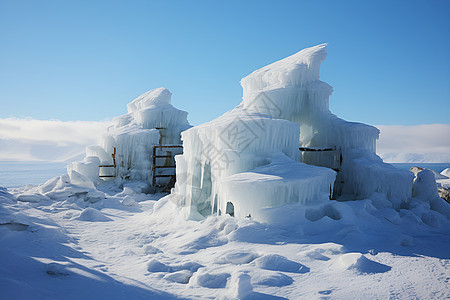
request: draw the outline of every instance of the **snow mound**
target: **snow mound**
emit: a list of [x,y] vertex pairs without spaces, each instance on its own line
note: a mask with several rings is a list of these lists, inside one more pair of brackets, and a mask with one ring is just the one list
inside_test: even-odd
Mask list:
[[306,209],[305,213],[305,217],[309,220],[313,222],[317,221],[321,219],[326,216],[334,220],[340,220],[342,217],[340,212],[331,204],[329,204],[316,208],[310,208]]
[[283,256],[276,254],[270,254],[261,257],[255,260],[254,263],[257,267],[268,270],[285,272],[298,273],[306,273],[310,271],[310,269],[304,265],[294,261],[292,261]]
[[260,256],[256,254],[251,252],[236,251],[234,252],[228,253],[223,256],[223,257],[219,258],[217,262],[222,264],[226,264],[228,263],[237,265],[241,264],[245,264],[249,263],[258,257]]
[[150,245],[145,245],[143,249],[144,249],[144,253],[148,255],[160,253],[162,251],[157,248]]
[[136,204],[136,202],[134,198],[135,197],[133,197],[129,195],[126,196],[122,199],[121,203],[126,206],[132,206]]
[[147,264],[147,270],[150,272],[169,272],[172,270],[171,267],[163,263],[156,259],[151,259]]
[[188,261],[180,264],[176,264],[170,265],[164,263],[155,258],[150,260],[147,264],[147,270],[150,272],[176,272],[184,270],[188,270],[192,273],[196,272],[199,268],[204,267],[200,264],[195,262],[192,262]]
[[192,273],[188,270],[183,270],[172,273],[171,273],[164,275],[163,279],[173,282],[183,284],[187,284],[192,276]]
[[324,255],[317,250],[312,250],[308,252],[307,251],[306,256],[313,260],[326,261],[330,260],[330,258]]
[[89,208],[84,209],[78,218],[75,219],[82,221],[95,222],[104,222],[111,221],[113,220],[103,214],[103,213],[96,209],[91,207],[87,207]]
[[36,203],[45,200],[49,200],[49,198],[44,195],[36,193],[32,193],[28,194],[22,194],[17,197],[17,201],[23,202],[27,202]]
[[192,277],[190,283],[192,283],[192,285],[197,285],[203,287],[214,289],[219,288],[225,288],[227,284],[227,282],[231,275],[228,273],[216,273],[210,272],[204,268],[200,268]]
[[67,268],[65,265],[57,263],[50,263],[46,265],[46,272],[48,275],[57,276],[67,276],[71,274],[71,273]]
[[252,276],[252,283],[256,285],[261,285],[275,287],[281,287],[289,285],[293,283],[294,281],[291,277],[285,274],[278,272],[258,272],[260,273],[256,273],[256,275]]
[[354,270],[360,273],[383,273],[391,270],[391,267],[371,260],[367,258],[361,253],[346,253],[348,254],[341,255],[334,264],[333,267],[338,270]]
[[8,204],[15,203],[17,199],[12,195],[13,194],[8,193],[6,188],[0,187],[0,203],[6,203],[4,204],[10,203]]

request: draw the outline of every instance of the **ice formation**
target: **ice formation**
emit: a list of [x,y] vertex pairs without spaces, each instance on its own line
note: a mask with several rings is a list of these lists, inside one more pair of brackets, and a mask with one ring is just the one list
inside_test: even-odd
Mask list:
[[[191,127],[187,120],[187,112],[177,109],[171,105],[171,92],[164,88],[158,88],[145,93],[134,100],[127,105],[128,113],[113,119],[113,123],[102,138],[99,146],[91,146],[86,149],[86,157],[82,162],[74,163],[68,166],[68,172],[75,171],[86,176],[94,182],[98,182],[100,178],[115,178],[119,180],[128,180],[141,181],[152,184],[153,147],[159,145],[181,145],[180,133]],[[176,148],[165,151],[158,149],[158,156],[174,156],[182,151]],[[166,158],[158,158],[163,165]]]
[[372,126],[342,120],[329,111],[329,98],[333,87],[319,80],[320,65],[326,56],[326,43],[300,51],[291,56],[255,71],[241,80],[243,91],[243,101],[235,109],[208,123],[194,127],[182,133],[184,154],[176,157],[177,167],[177,181],[173,197],[181,205],[188,207],[191,211],[191,217],[195,218],[214,213],[235,215],[240,217],[251,216],[264,220],[263,207],[274,207],[293,202],[304,203],[326,201],[330,198],[363,199],[373,195],[384,198],[390,207],[399,208],[411,198],[413,176],[410,172],[400,171],[382,161],[375,153],[379,130]]

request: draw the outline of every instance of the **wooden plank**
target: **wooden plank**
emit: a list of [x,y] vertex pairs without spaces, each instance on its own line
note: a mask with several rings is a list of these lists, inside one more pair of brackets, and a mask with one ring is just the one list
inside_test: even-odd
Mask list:
[[303,147],[299,147],[299,150],[302,151],[310,151],[314,152],[327,151],[336,151],[336,149],[330,148],[313,148]]
[[179,145],[157,145],[152,147],[157,148],[162,148],[160,149],[165,148],[183,148],[183,146]]
[[176,166],[154,166],[155,169],[170,168],[176,168]]

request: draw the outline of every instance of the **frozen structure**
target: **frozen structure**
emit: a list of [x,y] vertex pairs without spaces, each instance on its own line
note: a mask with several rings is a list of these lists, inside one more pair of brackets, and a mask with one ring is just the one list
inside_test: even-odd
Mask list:
[[[163,167],[177,154],[182,152],[180,136],[181,132],[191,127],[187,120],[187,112],[177,109],[171,105],[171,92],[164,88],[158,88],[145,93],[134,100],[127,105],[128,113],[114,118],[113,123],[102,138],[99,146],[91,146],[86,149],[86,157],[82,162],[74,163],[68,166],[68,173],[75,171],[90,178],[93,182],[97,182],[101,179],[112,178],[119,180],[126,180],[141,181],[152,184],[164,184],[164,182],[154,181],[154,173],[159,171],[154,168],[153,163],[158,163]],[[170,175],[165,178],[167,182]]]
[[331,198],[360,199],[371,197],[378,200],[378,205],[398,208],[411,198],[413,174],[406,171],[400,171],[382,161],[375,153],[379,130],[373,126],[345,121],[332,114],[329,109],[329,98],[333,87],[319,80],[320,63],[326,58],[326,44],[305,49],[291,56],[255,71],[241,80],[243,91],[243,101],[237,107],[211,122],[194,127],[182,133],[185,154],[176,157],[177,169],[177,181],[172,196],[179,204],[188,208],[192,219],[216,213],[227,213],[240,217],[251,216],[264,221],[266,208],[274,207],[293,202],[305,203],[327,201]]

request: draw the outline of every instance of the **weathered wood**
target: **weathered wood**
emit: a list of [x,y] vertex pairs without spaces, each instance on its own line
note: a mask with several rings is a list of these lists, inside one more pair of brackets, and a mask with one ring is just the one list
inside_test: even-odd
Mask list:
[[310,151],[314,152],[327,151],[336,151],[336,149],[330,148],[315,148],[303,147],[299,147],[299,150],[302,151]]
[[167,151],[167,155],[158,155],[157,152],[157,148],[158,150],[159,148],[162,153],[163,149],[170,149],[177,148],[181,149],[184,147],[180,145],[155,145],[154,147],[153,145],[152,168],[152,185],[156,187],[156,178],[161,177],[170,177],[174,178],[175,174],[167,175],[161,175],[157,174],[157,170],[160,169],[165,169],[176,168],[176,166],[174,165],[170,165],[158,166],[157,163],[157,159],[160,158],[166,158],[166,164],[168,158],[172,158],[173,160],[173,157],[170,151]]

